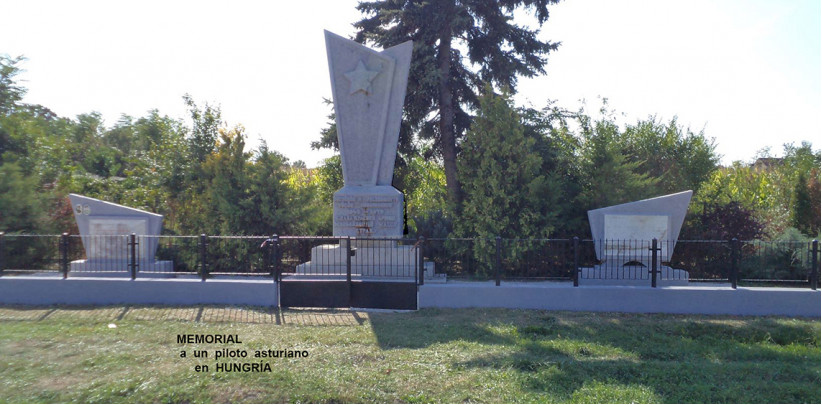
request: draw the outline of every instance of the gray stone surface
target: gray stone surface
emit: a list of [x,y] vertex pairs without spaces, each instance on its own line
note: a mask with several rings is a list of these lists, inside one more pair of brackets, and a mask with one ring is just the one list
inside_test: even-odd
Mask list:
[[[88,260],[75,260],[70,263],[70,271],[68,277],[130,277],[130,272],[129,263],[126,258],[106,259],[98,259]],[[156,261],[152,259],[150,260],[138,260],[136,263],[138,273],[142,276],[158,277],[165,278],[174,276],[173,262],[166,260]]]
[[334,194],[333,236],[349,236],[361,238],[398,238],[402,236],[403,226],[403,196],[399,191],[390,186],[345,186]]
[[326,45],[343,171],[345,186],[391,186],[407,81],[413,45],[410,41],[379,52],[329,32],[325,31]]
[[[597,286],[573,288],[570,283],[504,283],[498,288],[491,282],[426,284],[419,289],[419,308],[487,308],[491,307],[531,309],[612,312],[798,316],[820,318],[820,292],[804,288],[739,288],[735,291],[729,287],[669,287],[665,288]],[[16,276],[12,277],[0,277],[0,303],[10,305],[54,305],[59,304],[82,305],[139,304],[181,305],[215,304],[234,305],[277,306],[277,284],[269,280],[211,280],[207,281],[176,279],[140,279],[134,280],[81,278],[69,279]]]
[[747,315],[773,315],[796,316],[820,318],[820,292],[804,288],[749,288],[741,287],[735,290],[729,287],[709,286],[666,287],[662,288],[619,286],[599,286],[573,287],[571,283],[525,283],[505,282],[498,288],[491,282],[473,282],[457,283],[450,281],[444,284],[426,284],[419,287],[419,308],[504,308],[635,313],[714,314]]
[[[586,267],[580,268],[579,279],[580,286],[595,285],[651,286],[652,283],[649,268],[641,266],[596,266],[594,267]],[[661,287],[668,286],[682,286],[689,285],[689,272],[678,269],[673,269],[667,266],[659,266],[657,278],[657,286]]]
[[[333,236],[354,238],[350,242],[355,254],[351,259],[352,276],[363,277],[403,278],[414,277],[418,265],[417,250],[409,246],[399,246],[396,240],[403,237],[403,194],[391,186],[413,44],[409,41],[380,52],[370,49],[355,42],[325,31],[327,53],[343,172],[344,187],[334,193]],[[312,248],[311,261],[297,266],[298,276],[334,277],[347,272],[346,259],[347,248],[341,245],[323,245]]]
[[598,209],[587,211],[598,260],[605,261],[606,267],[621,266],[627,262],[636,261],[649,267],[651,263],[651,257],[648,250],[652,239],[657,238],[660,243],[659,261],[668,261],[673,251],[686,214],[693,191],[689,190],[682,192]]
[[86,260],[79,260],[71,262],[71,271],[77,275],[81,272],[124,272],[128,270],[126,266],[129,255],[126,235],[136,234],[138,245],[137,252],[140,268],[150,271],[166,272],[173,270],[173,264],[168,261],[154,261],[158,243],[158,237],[162,230],[162,215],[157,214],[77,194],[68,194],[82,240],[86,256]]
[[333,232],[334,236],[347,236],[363,238],[401,238],[403,227],[403,195],[391,186],[408,75],[413,46],[410,41],[379,52],[329,32],[325,31],[327,53],[345,186],[334,194],[334,211]]
[[70,278],[65,280],[58,278],[28,277],[1,277],[0,282],[0,303],[5,304],[32,305],[103,305],[126,304],[145,305],[193,305],[208,304],[231,305],[278,306],[278,288],[272,280],[210,280],[204,283],[198,279],[151,279],[147,278],[134,280],[119,278]]
[[[420,250],[410,245],[397,246],[395,242],[393,246],[383,246],[379,244],[368,243],[371,247],[360,246],[352,249],[351,266],[352,276],[363,277],[382,277],[414,279],[417,271]],[[346,249],[344,245],[321,245],[312,248],[311,255],[312,261],[295,266],[297,274],[306,275],[347,275]]]

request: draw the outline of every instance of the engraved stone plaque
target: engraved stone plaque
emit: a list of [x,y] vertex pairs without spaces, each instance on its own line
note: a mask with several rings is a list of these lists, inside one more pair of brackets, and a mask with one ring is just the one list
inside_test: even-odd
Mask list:
[[648,256],[649,240],[656,238],[660,242],[659,246],[667,252],[666,243],[662,242],[668,240],[668,227],[669,217],[657,215],[605,215],[605,253],[606,259],[610,257],[629,258],[641,260]]
[[334,194],[334,204],[333,233],[337,236],[349,236],[363,238],[397,237],[402,234],[403,222],[403,195],[391,187],[377,186],[375,187],[345,187]]
[[[137,235],[147,235],[147,220],[136,218],[117,218],[93,217],[89,219],[89,229],[90,235],[84,237],[88,240],[88,247],[89,259],[103,258],[108,259],[120,258],[125,259],[127,256],[127,239],[126,235],[133,233]],[[138,254],[140,258],[146,258],[148,251],[146,243],[138,243]]]
[[660,215],[605,215],[605,240],[646,240],[655,238],[661,241],[668,239],[668,225],[669,217]]

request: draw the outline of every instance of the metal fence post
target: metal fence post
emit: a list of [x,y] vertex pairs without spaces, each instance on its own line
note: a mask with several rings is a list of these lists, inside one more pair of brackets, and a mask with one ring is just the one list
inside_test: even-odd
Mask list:
[[129,256],[129,268],[132,281],[136,279],[137,269],[137,262],[136,257],[137,249],[136,251],[137,242],[135,233],[131,233],[128,238],[128,244],[129,248],[128,252]]
[[202,281],[206,281],[208,272],[207,259],[207,238],[206,234],[200,234],[199,244],[201,268],[201,277]]
[[738,281],[738,271],[739,249],[739,242],[737,238],[733,238],[730,242],[731,246],[731,267],[729,277],[732,289],[736,289]]
[[272,269],[272,275],[275,282],[279,282],[281,276],[280,272],[279,259],[279,236],[275,234],[271,236],[270,253],[270,257]]
[[352,270],[351,269],[351,252],[352,254],[351,245],[351,236],[345,238],[346,242],[346,280],[349,284],[350,288]]
[[495,272],[495,285],[500,287],[501,279],[501,237],[497,235],[495,239],[496,245],[496,249]]
[[4,254],[5,250],[4,245],[4,232],[0,232],[0,277],[4,276],[3,275],[4,263]]
[[62,274],[64,279],[66,279],[68,274],[69,269],[68,250],[69,243],[68,242],[68,233],[63,232],[60,238],[59,242],[60,260],[60,265]]
[[573,245],[573,283],[574,287],[579,287],[579,274],[580,270],[579,265],[579,238],[575,236],[572,240]]
[[351,258],[352,254],[351,245],[351,238],[349,235],[346,239],[346,281],[348,292],[348,307],[352,307],[353,300],[352,299],[352,281],[351,277],[352,273],[351,264]]
[[651,268],[651,284],[652,288],[657,288],[657,276],[658,268],[657,263],[658,255],[657,253],[659,249],[658,246],[658,239],[654,238],[651,245],[652,259]]
[[418,268],[419,272],[418,285],[424,285],[424,275],[425,271],[424,260],[424,250],[425,240],[424,236],[419,236],[417,244],[418,248],[417,253],[419,257],[418,261]]
[[[811,267],[809,280],[811,285],[811,290],[816,290],[817,280],[817,270],[819,262],[818,263],[819,244],[819,240],[812,240],[812,249],[811,256],[812,258],[811,263]],[[0,275],[3,269],[0,266]]]

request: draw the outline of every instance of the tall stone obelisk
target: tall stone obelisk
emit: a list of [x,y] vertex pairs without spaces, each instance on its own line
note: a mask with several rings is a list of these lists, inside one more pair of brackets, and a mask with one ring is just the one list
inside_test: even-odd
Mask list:
[[391,185],[413,45],[411,41],[378,52],[325,30],[327,53],[343,172],[344,186],[334,194],[333,236],[346,236],[364,238],[401,238],[403,229],[403,195]]
[[[296,266],[296,272],[301,275],[345,275],[350,270],[353,277],[367,277],[413,279],[419,260],[419,248],[411,245],[399,245],[396,240],[403,237],[403,195],[391,185],[413,44],[409,41],[379,52],[326,31],[325,36],[344,182],[344,187],[334,194],[333,236],[340,237],[340,243],[315,246],[311,250],[311,261]],[[343,243],[343,237],[359,239],[353,241],[348,239]]]

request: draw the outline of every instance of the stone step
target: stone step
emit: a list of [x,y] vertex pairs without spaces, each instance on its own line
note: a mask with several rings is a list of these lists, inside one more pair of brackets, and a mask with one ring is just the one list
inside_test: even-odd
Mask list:
[[[651,275],[649,272],[649,268],[640,266],[597,266],[595,267],[580,268],[579,280],[580,284],[591,285],[624,285],[651,286]],[[661,286],[672,285],[688,285],[689,274],[686,270],[675,269],[665,266],[661,266],[657,275],[657,285]]]

